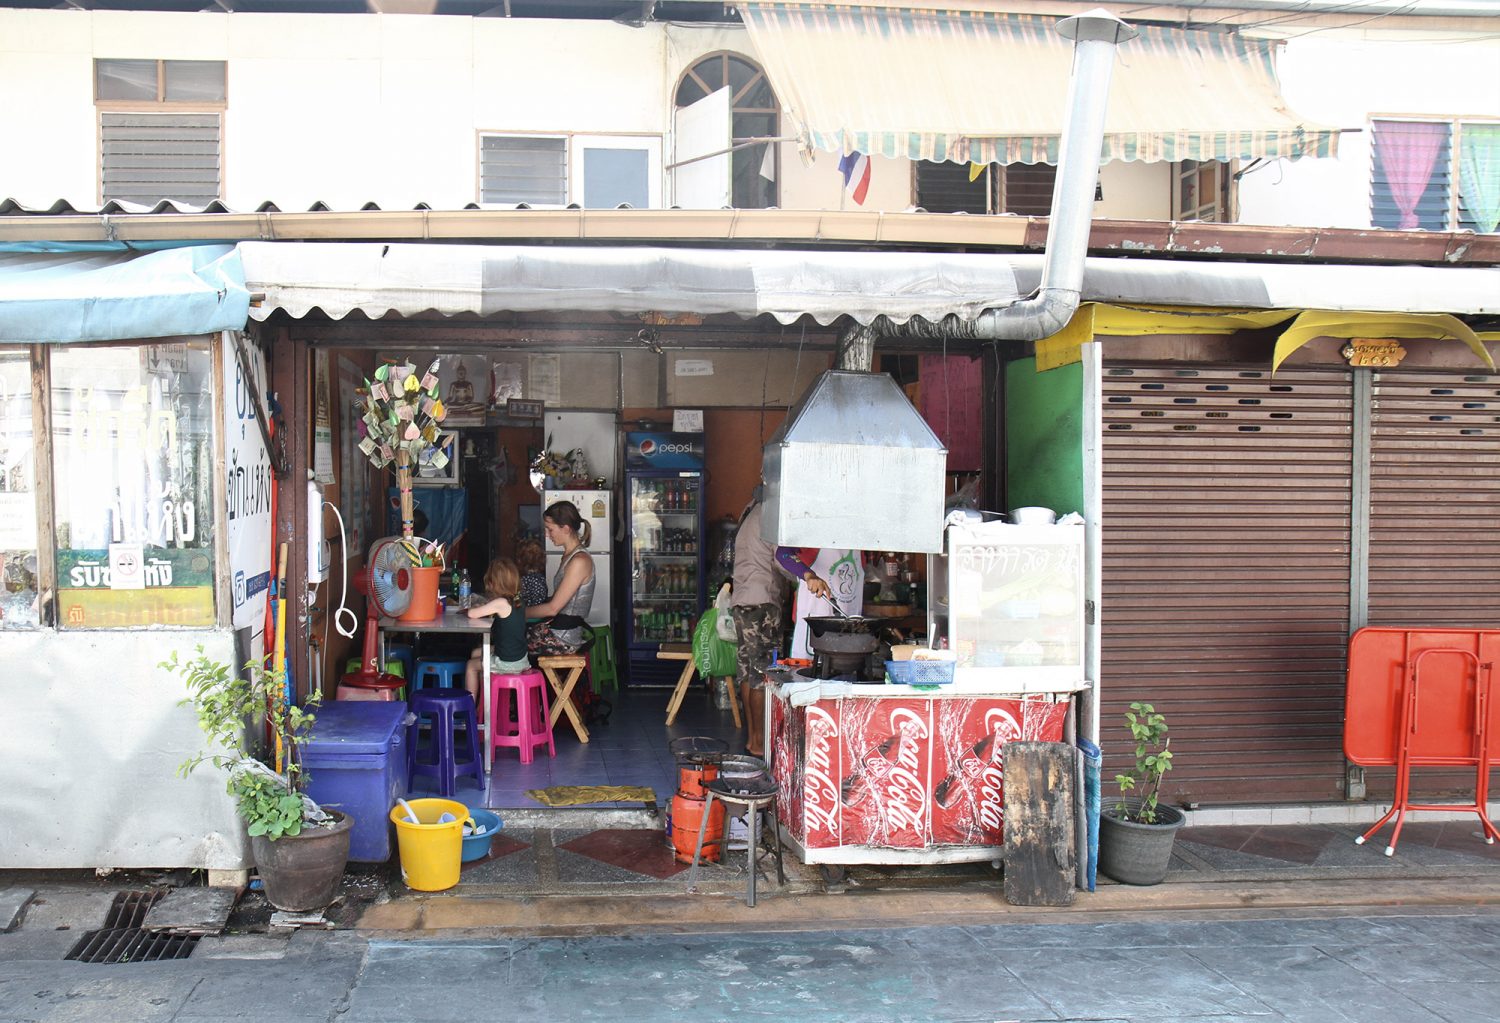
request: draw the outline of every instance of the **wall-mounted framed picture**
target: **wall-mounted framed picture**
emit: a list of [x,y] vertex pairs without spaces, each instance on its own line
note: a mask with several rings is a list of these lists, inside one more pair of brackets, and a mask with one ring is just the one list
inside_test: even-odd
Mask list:
[[506,401],[506,413],[510,418],[541,420],[545,414],[545,402],[541,400],[512,398]]
[[485,408],[490,388],[490,362],[487,356],[468,354],[445,354],[440,357],[438,375],[441,397],[447,409],[444,426],[480,426],[484,424]]
[[412,475],[412,486],[457,486],[461,484],[458,436],[456,432],[445,433],[443,442],[424,453]]

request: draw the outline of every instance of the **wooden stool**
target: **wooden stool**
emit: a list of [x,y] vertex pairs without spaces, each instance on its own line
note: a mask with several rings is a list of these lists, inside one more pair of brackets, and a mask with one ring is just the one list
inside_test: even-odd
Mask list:
[[[690,649],[685,644],[663,644],[657,654],[658,659],[679,660],[685,662],[667,706],[666,725],[672,725],[678,713],[687,689],[696,671],[696,661]],[[734,724],[737,729],[742,727],[738,694],[735,687],[734,679],[730,676],[729,685],[731,708]]]
[[[545,655],[537,658],[536,663],[547,679],[555,694],[548,723],[550,728],[555,726],[561,714],[566,713],[581,743],[589,743],[589,733],[571,698],[572,691],[588,663],[588,658],[580,655]],[[558,670],[567,670],[566,680],[559,680]]]

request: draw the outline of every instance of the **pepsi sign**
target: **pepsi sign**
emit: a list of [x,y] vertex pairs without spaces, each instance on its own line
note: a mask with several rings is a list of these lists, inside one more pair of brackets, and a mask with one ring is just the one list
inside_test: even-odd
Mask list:
[[627,468],[639,470],[699,470],[703,468],[704,458],[703,434],[656,432],[631,432],[626,434],[626,460]]

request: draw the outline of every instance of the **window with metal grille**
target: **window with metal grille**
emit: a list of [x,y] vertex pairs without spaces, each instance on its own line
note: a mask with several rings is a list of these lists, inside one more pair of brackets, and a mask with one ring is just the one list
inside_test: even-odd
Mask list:
[[143,60],[99,60],[94,63],[95,94],[99,117],[101,199],[152,204],[164,199],[202,206],[222,196],[222,115],[226,102],[226,62],[219,61]]
[[1056,166],[1044,164],[987,165],[976,177],[970,178],[971,165],[948,162],[919,162],[916,166],[916,204],[929,212],[952,213],[956,212],[979,213],[1002,212],[1031,216],[1049,216],[1056,177]]
[[562,206],[568,202],[568,162],[566,138],[488,135],[481,137],[480,160],[480,203],[546,205]]

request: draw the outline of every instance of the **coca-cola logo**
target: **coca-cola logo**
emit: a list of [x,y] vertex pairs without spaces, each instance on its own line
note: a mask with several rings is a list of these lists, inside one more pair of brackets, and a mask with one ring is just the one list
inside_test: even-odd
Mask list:
[[920,831],[927,817],[927,794],[918,774],[920,759],[920,741],[926,739],[929,733],[926,722],[915,712],[898,707],[890,715],[890,724],[893,734],[898,736],[894,757],[888,757],[889,764],[882,779],[885,796],[884,801],[888,819],[893,828]]
[[804,771],[804,810],[809,831],[817,829],[837,834],[839,819],[839,787],[835,779],[833,752],[839,733],[837,723],[826,710],[814,705],[807,708],[806,727],[806,751]]
[[980,775],[979,819],[982,828],[997,833],[1003,829],[1003,747],[1005,743],[1018,738],[1022,735],[1021,725],[1009,711],[1004,708],[998,707],[987,710],[984,720],[985,727],[994,737],[989,749],[989,758]]

